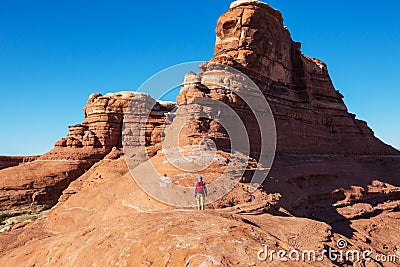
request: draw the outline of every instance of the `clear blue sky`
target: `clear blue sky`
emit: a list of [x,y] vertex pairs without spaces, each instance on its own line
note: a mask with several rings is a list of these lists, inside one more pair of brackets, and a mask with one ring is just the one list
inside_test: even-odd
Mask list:
[[[82,109],[89,95],[94,92],[104,93],[125,90],[135,90],[151,75],[169,66],[183,62],[197,60],[207,60],[212,57],[215,38],[215,24],[219,15],[226,11],[231,1],[227,0],[209,1],[154,1],[50,0],[0,0],[0,79],[1,101],[0,155],[22,155],[41,154],[51,149],[56,141],[67,134],[67,126],[83,122]],[[379,138],[400,149],[399,99],[400,25],[398,17],[400,2],[396,0],[373,2],[357,0],[313,1],[309,0],[297,1],[270,0],[269,4],[281,10],[294,39],[303,43],[303,52],[308,56],[320,58],[328,64],[331,76],[337,88],[344,94],[349,110],[368,122]]]

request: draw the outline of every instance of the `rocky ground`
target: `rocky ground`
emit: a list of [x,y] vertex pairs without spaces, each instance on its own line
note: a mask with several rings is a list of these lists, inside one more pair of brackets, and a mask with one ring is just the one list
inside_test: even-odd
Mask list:
[[[236,203],[230,208],[215,208],[209,205],[204,212],[189,208],[182,209],[164,205],[148,196],[139,188],[129,172],[123,158],[99,161],[83,175],[69,185],[60,198],[58,204],[50,210],[41,213],[40,218],[32,223],[15,225],[13,230],[0,234],[0,261],[7,266],[85,266],[89,265],[104,266],[233,266],[284,266],[288,264],[278,260],[261,262],[257,257],[258,253],[265,245],[271,250],[310,250],[321,251],[329,247],[337,249],[336,242],[341,239],[347,240],[349,249],[370,249],[374,254],[397,255],[399,239],[397,234],[400,216],[398,199],[389,199],[392,193],[399,192],[400,188],[376,182],[369,189],[369,194],[381,194],[378,198],[357,195],[357,190],[347,191],[334,207],[342,219],[337,219],[327,214],[332,221],[328,222],[292,215],[297,210],[289,211],[282,207],[268,208],[262,212],[258,209],[250,209],[254,204],[256,208],[259,204],[248,199],[243,208],[240,203]],[[312,266],[398,266],[400,263],[376,262],[359,263],[332,261],[326,258],[321,262],[313,262]],[[289,266],[306,266],[308,262],[291,262]],[[174,171],[171,167],[164,168],[167,173]],[[196,176],[191,178],[195,182]]]

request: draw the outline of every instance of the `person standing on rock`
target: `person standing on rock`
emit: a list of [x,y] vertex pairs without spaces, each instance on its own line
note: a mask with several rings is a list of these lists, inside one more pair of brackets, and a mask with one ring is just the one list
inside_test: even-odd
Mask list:
[[206,185],[203,181],[203,177],[199,175],[198,182],[195,183],[194,193],[197,201],[198,210],[204,210],[205,197],[208,196]]

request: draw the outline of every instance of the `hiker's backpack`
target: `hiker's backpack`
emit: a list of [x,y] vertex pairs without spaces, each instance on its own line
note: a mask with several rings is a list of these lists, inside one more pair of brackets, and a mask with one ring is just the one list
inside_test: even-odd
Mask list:
[[203,182],[197,182],[196,185],[196,193],[203,193],[203,186],[204,186]]

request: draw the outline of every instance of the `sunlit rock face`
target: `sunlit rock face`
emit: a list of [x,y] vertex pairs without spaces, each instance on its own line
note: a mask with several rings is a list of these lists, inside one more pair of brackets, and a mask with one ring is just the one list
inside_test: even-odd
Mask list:
[[320,60],[307,57],[301,53],[301,44],[292,40],[290,33],[284,25],[281,13],[264,3],[257,1],[237,1],[232,4],[230,9],[219,18],[216,30],[215,56],[212,61],[232,66],[246,74],[258,85],[268,100],[274,115],[276,123],[278,142],[277,149],[278,153],[305,154],[397,154],[399,152],[375,138],[373,132],[364,121],[356,119],[354,114],[349,113],[343,101],[343,96],[334,87],[328,72],[327,65]]
[[83,123],[69,127],[69,132],[67,136],[56,143],[56,149],[72,147],[77,148],[97,149],[100,151],[108,152],[114,147],[122,148],[122,140],[124,116],[128,111],[131,113],[140,113],[144,107],[141,105],[134,106],[133,111],[131,106],[132,101],[151,104],[148,108],[153,109],[148,119],[147,136],[150,136],[147,145],[155,145],[160,142],[160,138],[156,138],[155,133],[161,134],[161,128],[159,126],[163,124],[166,114],[175,108],[175,104],[170,102],[156,101],[148,95],[143,93],[125,92],[120,92],[116,93],[110,93],[105,95],[97,94],[91,94],[84,109],[84,119]]

